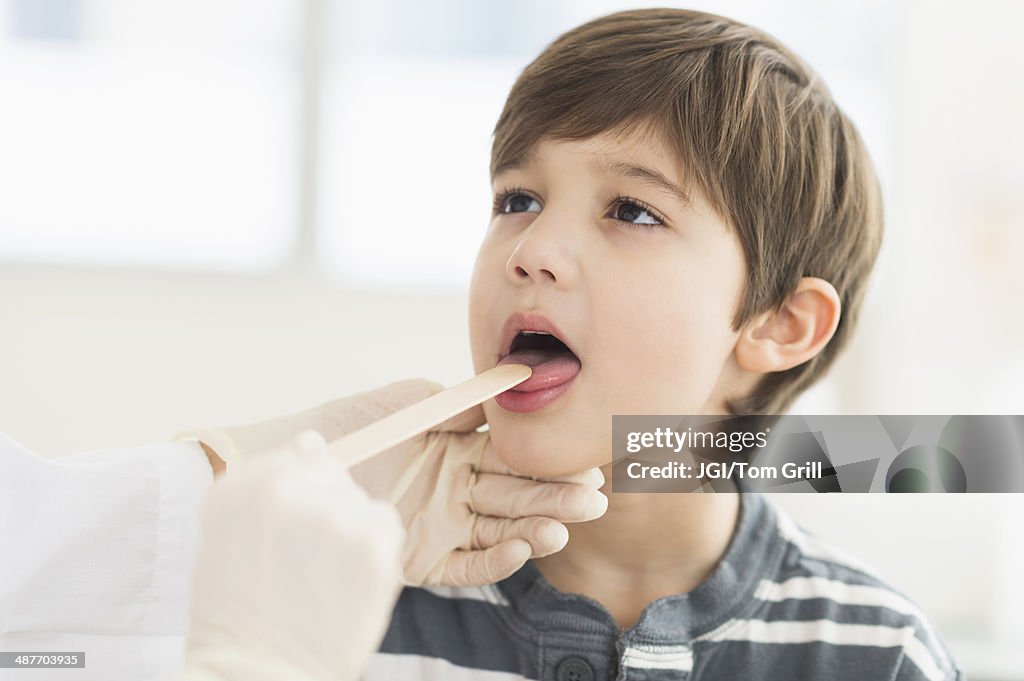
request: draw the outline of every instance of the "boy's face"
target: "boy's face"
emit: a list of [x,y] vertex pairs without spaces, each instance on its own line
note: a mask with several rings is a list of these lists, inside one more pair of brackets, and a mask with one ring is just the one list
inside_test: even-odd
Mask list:
[[742,295],[746,272],[742,247],[730,228],[695,189],[687,188],[688,202],[646,172],[651,171],[678,187],[683,187],[677,161],[656,138],[635,133],[625,140],[606,134],[578,142],[542,141],[523,165],[498,172],[492,187],[499,201],[476,260],[470,291],[470,334],[475,373],[494,367],[509,350],[502,333],[509,315],[516,312],[544,314],[580,360],[580,370],[556,399],[535,411],[512,411],[489,399],[483,406],[495,448],[505,463],[523,475],[553,477],[611,463],[611,415],[725,413],[724,398],[733,396],[738,370],[732,357],[737,335],[729,324]]

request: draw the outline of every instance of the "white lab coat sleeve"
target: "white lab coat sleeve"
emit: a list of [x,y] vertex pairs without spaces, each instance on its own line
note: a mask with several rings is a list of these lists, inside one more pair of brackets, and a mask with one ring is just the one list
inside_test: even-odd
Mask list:
[[170,443],[82,453],[50,459],[42,458],[0,433],[0,651],[85,652],[85,668],[72,670],[41,669],[27,670],[0,669],[0,680],[66,678],[112,681],[160,680],[182,663],[192,576],[199,544],[201,504],[214,479],[205,453],[194,443]]

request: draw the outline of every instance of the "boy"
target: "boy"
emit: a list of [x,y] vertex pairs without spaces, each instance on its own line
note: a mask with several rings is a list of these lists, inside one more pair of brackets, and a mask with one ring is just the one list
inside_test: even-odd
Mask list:
[[[484,404],[494,448],[507,465],[525,475],[553,477],[601,465],[610,481],[612,414],[782,413],[797,395],[826,371],[848,339],[881,238],[882,211],[875,176],[858,134],[811,71],[775,39],[737,22],[698,12],[658,9],[617,13],[588,23],[558,38],[518,77],[495,129],[491,169],[495,195],[493,219],[480,250],[471,286],[470,331],[476,372],[504,362],[528,363],[535,371],[528,381]],[[912,604],[855,563],[802,532],[757,494],[617,494],[601,519],[572,526],[567,547],[530,563],[492,587],[404,589],[381,648],[371,661],[366,679],[462,678],[585,681],[592,679],[953,679],[962,677],[940,639]]]

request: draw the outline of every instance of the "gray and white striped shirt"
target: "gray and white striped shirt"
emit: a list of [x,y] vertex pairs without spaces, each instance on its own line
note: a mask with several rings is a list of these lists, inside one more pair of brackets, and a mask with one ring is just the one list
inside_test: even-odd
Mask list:
[[498,584],[479,588],[404,588],[384,640],[367,669],[364,681],[429,680],[438,679],[496,681],[590,681],[596,679],[626,681],[776,679],[939,681],[964,679],[944,644],[918,608],[859,563],[798,528],[786,514],[758,494],[743,493],[738,527],[725,555],[709,578],[689,593],[660,598],[647,606],[635,626],[621,631],[605,608],[589,597],[557,591],[531,563]]

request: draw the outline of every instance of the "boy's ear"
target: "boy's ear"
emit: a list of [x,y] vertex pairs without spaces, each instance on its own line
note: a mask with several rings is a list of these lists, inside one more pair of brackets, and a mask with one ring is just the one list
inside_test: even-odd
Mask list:
[[804,277],[799,281],[795,291],[789,296],[779,311],[770,311],[751,320],[741,332],[735,348],[736,360],[741,368],[758,373],[783,371],[807,361],[820,352],[832,337],[838,325],[841,312],[841,302],[835,289],[828,281],[813,277]]

